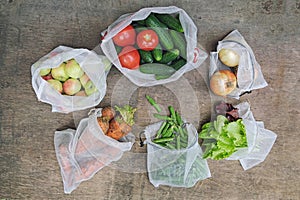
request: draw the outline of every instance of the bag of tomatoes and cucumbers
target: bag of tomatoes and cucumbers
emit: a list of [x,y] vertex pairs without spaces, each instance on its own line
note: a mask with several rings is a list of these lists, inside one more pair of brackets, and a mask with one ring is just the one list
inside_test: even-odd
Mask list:
[[197,28],[191,19],[185,11],[174,6],[168,7],[160,7],[144,8],[134,13],[123,15],[112,24],[106,30],[102,32],[103,37],[101,44],[101,48],[104,53],[117,68],[132,82],[138,86],[150,86],[162,84],[174,81],[187,72],[200,66],[203,61],[208,57],[206,52],[198,47],[197,38]]
[[221,41],[220,40],[217,46],[217,52],[211,52],[210,57],[209,79],[209,83],[211,91],[216,95],[225,97],[225,96],[237,99],[239,99],[241,95],[251,92],[252,90],[262,88],[267,86],[267,83],[264,78],[259,64],[256,60],[254,54],[252,50],[238,30],[234,30]]
[[32,86],[37,96],[38,100],[52,105],[52,112],[56,112],[67,113],[90,108],[99,104],[105,95],[106,91],[106,77],[111,67],[111,62],[103,55],[99,55],[92,51],[85,49],[76,49],[64,46],[59,46],[41,58],[31,66],[32,82]]
[[89,116],[81,120],[76,130],[70,129],[55,132],[54,141],[56,154],[59,164],[63,180],[65,193],[70,193],[78,187],[81,182],[91,179],[96,173],[104,167],[109,165],[111,162],[119,160],[122,157],[123,153],[130,150],[135,141],[135,137],[131,132],[134,121],[134,114],[137,109],[127,105],[123,106],[109,106],[102,108],[97,108],[90,110]]
[[168,115],[163,115],[160,113],[161,109],[151,96],[146,95],[146,97],[151,105],[152,105],[156,108],[157,112],[152,115],[160,121],[146,127],[143,133],[147,139],[140,145],[147,144],[147,168],[149,180],[154,186],[165,185],[176,187],[181,187],[188,188],[194,186],[198,181],[203,180],[211,176],[206,159],[201,158],[203,157],[203,153],[198,142],[198,134],[196,129],[192,124],[185,122],[178,112],[171,106],[168,107],[169,113]]

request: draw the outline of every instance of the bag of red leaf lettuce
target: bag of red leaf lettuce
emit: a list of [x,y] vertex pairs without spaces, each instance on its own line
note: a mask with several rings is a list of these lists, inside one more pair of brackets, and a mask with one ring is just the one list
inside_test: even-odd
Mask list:
[[147,144],[147,169],[150,182],[156,187],[160,185],[166,185],[174,187],[183,187],[188,188],[193,186],[199,181],[211,177],[210,171],[208,167],[207,161],[202,158],[203,154],[198,141],[198,134],[196,128],[191,124],[186,124],[187,143],[186,147],[179,149],[171,149],[157,144],[153,142],[154,139],[157,132],[160,128],[164,122],[159,122],[154,124],[153,124],[146,127],[144,133],[146,137],[145,143]]
[[110,69],[111,64],[105,56],[94,53],[96,52],[85,49],[76,49],[64,46],[58,46],[31,66],[32,82],[32,86],[37,96],[38,100],[52,105],[52,112],[58,112],[67,113],[93,107],[99,104],[103,98],[106,92],[106,76]]
[[[151,86],[168,83],[176,80],[180,78],[183,74],[200,66],[204,61],[207,57],[207,53],[198,46],[200,46],[197,42],[197,28],[192,20],[184,10],[174,6],[167,7],[156,7],[144,8],[134,13],[130,13],[122,15],[114,22],[104,31],[102,32],[103,38],[101,45],[101,47],[104,53],[115,66],[132,82],[138,86]],[[134,21],[145,20],[151,13],[170,14],[179,14],[179,19],[181,24],[184,31],[184,35],[186,40],[186,50],[187,54],[186,57],[186,64],[178,70],[171,76],[169,78],[157,80],[153,74],[146,74],[141,72],[137,69],[133,70],[122,67],[122,66],[118,58],[118,55],[112,39],[114,36]]]
[[[264,78],[261,69],[261,67],[255,58],[255,56],[251,48],[245,40],[238,30],[234,30],[221,41],[219,41],[217,48],[217,52],[211,52],[210,59],[209,78],[216,72],[220,70],[231,70],[235,72],[237,81],[237,87],[231,92],[227,96],[232,98],[239,99],[241,94],[257,89],[263,88],[267,86],[267,83]],[[219,59],[222,57],[223,62]],[[228,51],[221,51],[222,49]]]
[[252,168],[265,160],[271,149],[276,139],[277,135],[271,131],[264,128],[263,122],[257,122],[254,118],[252,113],[250,110],[250,105],[246,102],[241,103],[234,107],[232,105],[223,103],[216,107],[217,115],[216,120],[203,125],[199,137],[203,139],[202,147],[203,145],[205,147],[204,158],[209,158],[217,160],[223,159],[232,160],[239,160],[244,170]]
[[129,151],[134,143],[134,135],[130,133],[119,140],[116,140],[104,134],[96,118],[101,117],[101,108],[99,109],[95,109],[89,117],[81,120],[76,130],[70,129],[55,132],[54,141],[56,154],[61,171],[65,193],[70,193],[78,187],[81,182],[90,179],[100,170],[104,167],[109,165],[112,162],[120,159],[125,151]]

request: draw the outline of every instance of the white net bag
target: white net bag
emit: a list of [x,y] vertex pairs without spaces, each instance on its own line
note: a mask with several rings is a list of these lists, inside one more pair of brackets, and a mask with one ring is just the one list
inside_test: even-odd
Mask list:
[[152,141],[155,135],[162,124],[162,121],[154,124],[147,126],[144,133],[146,137],[147,151],[147,167],[149,179],[152,184],[156,187],[160,185],[166,185],[174,187],[184,187],[186,188],[194,186],[199,180],[203,180],[211,176],[209,168],[206,160],[202,159],[202,151],[198,143],[198,135],[197,131],[193,125],[189,124],[186,125],[187,130],[188,134],[188,141],[187,148],[179,149],[169,149],[156,144]]
[[119,141],[105,135],[97,122],[97,117],[101,117],[101,109],[96,109],[89,117],[81,120],[76,130],[69,129],[55,132],[54,141],[56,154],[61,171],[64,187],[64,193],[70,193],[78,187],[81,182],[91,178],[100,170],[112,162],[120,159],[125,151],[129,151],[134,143],[135,138],[132,133],[128,134]]
[[[232,98],[239,99],[241,95],[245,93],[250,92],[255,89],[263,88],[267,86],[267,83],[264,78],[261,69],[261,67],[257,61],[256,62],[255,56],[251,48],[245,40],[243,36],[236,30],[234,30],[221,41],[219,41],[217,48],[217,52],[211,52],[210,56],[210,60],[209,77],[211,77],[216,71],[223,70],[234,69],[237,77],[237,88],[227,95],[227,96]],[[227,66],[222,63],[219,58],[219,54],[221,49],[230,49],[235,51],[239,56],[239,63],[236,69]]]
[[[168,83],[176,80],[180,78],[183,74],[200,66],[204,61],[207,57],[207,53],[203,50],[197,42],[197,28],[192,20],[185,11],[177,7],[173,6],[167,7],[158,7],[144,8],[134,13],[125,14],[121,16],[112,24],[106,30],[102,32],[103,38],[101,45],[101,47],[104,53],[115,66],[132,82],[138,86],[151,86]],[[145,74],[141,72],[137,69],[133,70],[122,67],[122,66],[118,58],[118,55],[113,42],[112,38],[118,33],[134,21],[143,20],[147,18],[151,13],[170,14],[179,14],[179,19],[184,30],[184,34],[186,41],[186,64],[178,70],[171,76],[168,78],[159,80],[155,79],[154,74]]]
[[[32,86],[37,96],[38,100],[52,105],[52,112],[58,112],[67,113],[93,107],[99,104],[105,95],[106,93],[106,77],[109,70],[111,66],[111,64],[106,57],[102,55],[98,55],[94,52],[86,49],[75,49],[68,47],[62,46],[58,46],[31,66],[32,82]],[[54,68],[58,68],[61,64],[71,59],[75,59],[81,68],[94,85],[96,87],[97,91],[92,94],[88,96],[64,95],[55,89],[45,80],[41,76],[40,72],[44,69]]]

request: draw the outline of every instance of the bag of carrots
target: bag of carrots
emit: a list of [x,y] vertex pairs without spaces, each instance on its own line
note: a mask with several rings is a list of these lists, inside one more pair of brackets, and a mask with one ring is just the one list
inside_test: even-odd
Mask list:
[[[186,123],[182,120],[180,115],[176,112],[172,106],[169,106],[170,116],[164,116],[157,113],[154,114],[155,117],[161,119],[163,121],[147,126],[144,132],[146,139],[145,143],[147,144],[147,169],[150,182],[156,187],[160,185],[166,185],[174,187],[184,187],[186,188],[194,186],[199,180],[203,180],[211,176],[209,168],[206,160],[202,159],[202,151],[198,142],[198,134],[196,129],[192,124]],[[148,97],[148,101],[154,106],[157,105],[151,101],[151,97]]]
[[61,169],[61,173],[63,181],[65,193],[70,193],[79,186],[80,183],[93,177],[98,171],[112,162],[120,159],[125,151],[129,151],[134,143],[135,138],[131,131],[131,127],[133,124],[133,115],[136,109],[135,109],[127,105],[123,107],[116,106],[115,109],[111,107],[107,107],[102,109],[93,109],[89,117],[81,120],[76,131],[72,129],[69,129],[61,131],[56,131],[54,139],[56,155]]

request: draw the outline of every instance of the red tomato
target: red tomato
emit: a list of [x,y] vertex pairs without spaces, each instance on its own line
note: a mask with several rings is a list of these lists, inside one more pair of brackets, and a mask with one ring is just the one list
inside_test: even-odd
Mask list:
[[140,55],[138,51],[132,46],[127,46],[122,49],[122,50],[119,54],[119,59],[122,66],[122,67],[130,69],[137,69],[139,67],[140,59]]
[[129,25],[118,33],[118,34],[113,37],[113,40],[116,45],[124,47],[130,45],[134,45],[135,43],[136,37],[136,33],[134,29],[131,25]]
[[141,31],[137,36],[137,44],[139,48],[143,50],[150,51],[152,50],[158,45],[159,41],[158,36],[155,31],[151,30],[143,30],[145,31]]

